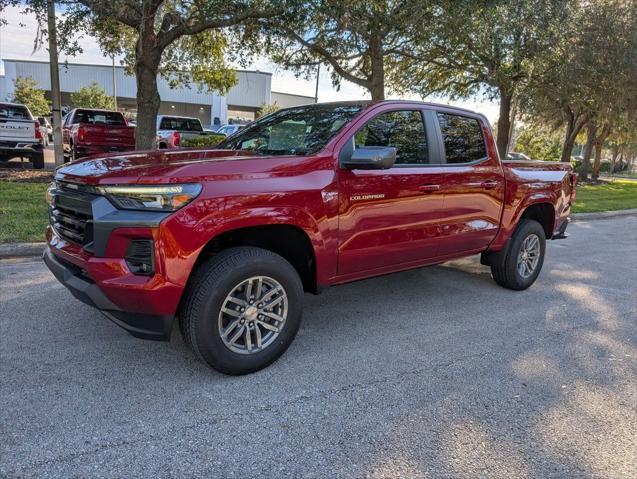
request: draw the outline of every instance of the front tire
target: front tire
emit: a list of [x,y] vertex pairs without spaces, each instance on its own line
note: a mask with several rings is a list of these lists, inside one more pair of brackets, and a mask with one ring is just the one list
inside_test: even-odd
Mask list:
[[267,367],[285,352],[295,337],[300,325],[302,314],[303,290],[301,279],[292,265],[282,257],[267,250],[251,247],[234,247],[216,254],[201,265],[193,274],[180,313],[180,328],[185,341],[199,358],[215,369],[225,374],[238,375],[251,373]]
[[491,266],[492,275],[496,283],[506,288],[514,290],[524,290],[531,286],[536,280],[542,268],[545,254],[546,241],[544,229],[536,220],[522,219],[512,237],[509,251],[499,264]]

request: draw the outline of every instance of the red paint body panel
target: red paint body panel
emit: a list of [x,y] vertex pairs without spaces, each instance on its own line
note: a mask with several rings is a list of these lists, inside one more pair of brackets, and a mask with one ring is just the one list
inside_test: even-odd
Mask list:
[[[158,228],[119,228],[110,234],[106,257],[95,257],[80,247],[61,239],[49,228],[47,237],[53,254],[82,268],[112,302],[123,310],[164,315],[174,315],[200,252],[216,237],[231,230],[262,225],[290,225],[302,230],[310,240],[315,258],[317,284],[327,286],[424,265],[504,247],[525,209],[534,203],[548,203],[555,211],[554,231],[569,215],[574,182],[569,165],[540,162],[500,163],[487,121],[482,116],[461,110],[462,114],[472,116],[482,122],[488,156],[481,161],[459,166],[443,164],[420,167],[397,167],[386,170],[346,170],[339,167],[338,155],[342,146],[358,128],[381,111],[400,108],[458,112],[453,108],[420,103],[383,102],[370,105],[335,136],[320,153],[312,156],[254,156],[251,152],[218,150],[167,150],[105,155],[99,158],[80,161],[58,170],[56,179],[86,185],[133,184],[200,183],[204,189],[193,202],[164,219]],[[155,240],[155,273],[152,277],[132,275],[123,258],[132,238],[151,238]]]

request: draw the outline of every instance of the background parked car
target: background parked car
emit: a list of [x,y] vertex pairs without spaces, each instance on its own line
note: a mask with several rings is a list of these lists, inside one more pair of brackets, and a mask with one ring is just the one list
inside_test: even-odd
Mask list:
[[244,128],[247,125],[243,124],[230,124],[220,127],[217,131],[217,133],[222,134],[229,136]]
[[200,121],[198,118],[161,115],[157,119],[157,145],[159,149],[166,149],[179,147],[183,139],[191,138],[206,134]]
[[122,113],[116,111],[93,109],[78,109],[71,110],[63,120],[63,139],[66,161],[73,160],[86,156],[102,153],[135,150],[135,128],[128,125]]
[[42,129],[43,127],[46,136],[45,141],[46,139],[46,145],[48,145],[53,139],[53,130],[52,125],[48,118],[44,117],[39,117],[37,118],[40,125]]
[[44,168],[44,157],[43,152],[44,138],[38,121],[34,119],[30,111],[25,105],[12,103],[0,103],[0,162],[8,161],[13,158],[29,158],[33,164],[34,169],[40,169]]

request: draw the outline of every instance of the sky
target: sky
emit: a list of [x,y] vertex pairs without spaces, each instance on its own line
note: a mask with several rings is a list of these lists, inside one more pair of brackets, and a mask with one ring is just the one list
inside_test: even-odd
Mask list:
[[[22,15],[18,7],[8,7],[1,14],[8,24],[0,27],[0,58],[48,61],[48,52],[45,47],[33,53],[34,38],[36,34],[37,24],[33,17]],[[295,77],[293,73],[282,68],[263,58],[257,58],[247,68],[272,73],[272,91],[310,96],[314,96],[316,83],[315,79],[308,81]],[[333,87],[329,73],[326,68],[322,67],[319,82],[318,98],[320,102],[363,99],[369,98],[369,94],[362,88],[352,83],[343,80],[339,90]],[[111,64],[111,59],[103,55],[94,39],[87,36],[79,40],[83,52],[73,57],[60,56],[60,62],[98,64]],[[430,98],[425,100],[451,104],[480,112],[486,115],[491,122],[495,122],[498,115],[498,105],[493,102],[477,100],[468,100],[453,101],[443,98]],[[421,99],[413,96],[408,99]],[[402,98],[390,96],[388,98]]]

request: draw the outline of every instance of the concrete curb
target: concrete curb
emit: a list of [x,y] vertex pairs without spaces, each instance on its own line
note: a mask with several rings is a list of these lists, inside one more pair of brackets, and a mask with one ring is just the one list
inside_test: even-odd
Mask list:
[[607,211],[603,212],[581,213],[571,215],[572,221],[585,221],[590,220],[607,219],[628,216],[637,215],[637,209],[625,209],[627,210]]
[[0,259],[19,257],[31,257],[42,256],[46,242],[36,242],[34,243],[14,243],[0,244]]
[[[42,256],[46,243],[42,242],[34,243],[14,243],[0,244],[0,259],[20,257],[37,257]],[[629,209],[624,210],[590,213],[582,213],[570,215],[573,222],[606,219],[636,215],[637,217],[637,209]]]

